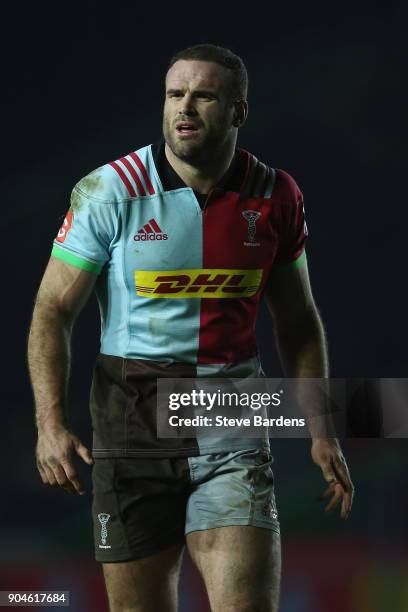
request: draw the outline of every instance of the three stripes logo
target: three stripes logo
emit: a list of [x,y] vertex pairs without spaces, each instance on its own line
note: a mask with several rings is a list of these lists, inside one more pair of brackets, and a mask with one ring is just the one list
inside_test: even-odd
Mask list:
[[134,239],[136,241],[166,240],[168,239],[168,235],[165,233],[163,233],[157,222],[152,218],[135,234]]

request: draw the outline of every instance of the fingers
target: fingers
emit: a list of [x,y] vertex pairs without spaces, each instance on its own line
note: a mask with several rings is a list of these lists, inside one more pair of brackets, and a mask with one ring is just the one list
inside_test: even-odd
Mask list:
[[347,466],[343,457],[336,456],[332,459],[332,463],[338,479],[340,480],[346,490],[350,489],[352,486]]
[[71,460],[67,458],[60,460],[54,458],[50,458],[46,461],[37,460],[37,466],[43,483],[52,486],[60,485],[65,490],[70,493],[76,493],[82,496],[85,492],[85,489]]
[[352,499],[347,493],[343,498],[341,509],[341,518],[346,519],[347,519],[351,509],[352,501]]
[[85,494],[85,490],[83,485],[78,476],[74,466],[71,461],[67,460],[62,463],[62,467],[66,476],[67,481],[72,488],[73,492],[75,492],[81,495]]
[[322,462],[321,466],[320,466],[322,470],[323,476],[327,483],[331,484],[330,483],[338,481],[338,477],[333,465],[330,459],[326,459],[324,463]]
[[331,486],[328,486],[323,493],[319,495],[317,499],[318,501],[322,501],[326,498],[330,496],[333,492],[333,490]]
[[52,469],[48,468],[48,466],[44,465],[43,466],[43,470],[45,474],[46,478],[46,484],[48,484],[52,486],[54,486],[58,483],[57,482],[53,473]]
[[58,464],[55,460],[51,460],[52,466],[48,464],[37,462],[37,466],[43,483],[53,486],[59,485],[65,490],[70,493],[77,493],[82,496],[85,492],[84,487],[78,476],[73,464],[69,460],[65,460]]
[[352,501],[352,495],[344,490],[342,484],[339,482],[336,483],[334,481],[318,498],[319,502],[328,497],[333,496],[329,503],[325,508],[325,512],[331,512],[342,500],[341,511],[341,518],[347,519],[351,509]]
[[347,518],[350,512],[352,506],[354,494],[354,487],[352,482],[350,476],[347,466],[344,460],[336,458],[334,461],[335,466],[343,487],[344,491],[341,512],[341,516],[343,519]]
[[58,485],[65,489],[68,493],[75,493],[75,489],[73,485],[67,475],[65,466],[61,465],[54,466],[54,474]]
[[93,463],[93,459],[89,450],[89,449],[84,446],[78,438],[74,438],[74,447],[77,453],[88,465],[92,465]]
[[[341,510],[340,514],[342,519],[347,519],[351,509],[354,493],[354,488],[348,472],[347,466],[338,460],[333,462],[333,471],[328,468],[324,471],[324,475],[329,484],[327,488],[318,498],[319,501],[332,497],[325,508],[326,513],[330,512],[341,503]],[[337,475],[331,477],[332,473]]]
[[339,503],[343,498],[343,494],[344,492],[340,483],[333,483],[330,487],[329,491],[332,496],[331,500],[330,501],[325,508],[325,512],[327,513],[333,510]]
[[43,484],[49,484],[48,481],[48,479],[44,469],[39,461],[37,461],[37,467],[39,471]]
[[337,440],[325,439],[318,439],[313,441],[312,448],[312,457],[314,462],[320,466],[324,478],[329,485],[318,499],[320,501],[327,498],[330,498],[329,502],[325,509],[326,512],[330,512],[341,502],[341,518],[346,519],[351,509],[354,493],[354,487],[352,483],[347,465],[339,444]]
[[93,461],[90,451],[82,444],[78,438],[68,431],[63,431],[59,437],[47,435],[48,432],[40,434],[36,452],[37,460],[37,466],[43,483],[53,486],[60,486],[70,493],[85,494],[85,490],[72,460],[73,449],[89,465],[93,465]]

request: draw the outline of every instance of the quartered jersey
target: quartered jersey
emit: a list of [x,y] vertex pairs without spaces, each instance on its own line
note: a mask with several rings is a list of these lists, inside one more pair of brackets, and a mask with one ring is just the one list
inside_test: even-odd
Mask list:
[[307,236],[302,194],[293,178],[284,171],[267,166],[246,150],[237,147],[229,170],[207,196],[197,194],[179,178],[165,158],[163,139],[100,167],[79,181],[72,191],[70,208],[54,242],[52,255],[69,264],[97,274],[96,291],[101,317],[101,348],[95,367],[91,403],[94,432],[94,452],[95,456],[152,455],[189,455],[257,446],[268,446],[268,440],[231,439],[228,443],[190,439],[158,439],[156,433],[155,383],[157,377],[257,377],[263,375],[255,337],[255,326],[258,307],[273,266],[301,265],[305,260],[304,244]]

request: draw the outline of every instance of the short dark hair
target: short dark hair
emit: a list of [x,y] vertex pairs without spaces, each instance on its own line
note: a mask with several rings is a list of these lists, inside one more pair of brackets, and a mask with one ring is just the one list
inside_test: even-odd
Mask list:
[[248,88],[248,76],[246,68],[242,59],[227,48],[211,44],[198,44],[184,49],[173,55],[170,61],[167,71],[179,60],[194,60],[214,62],[231,71],[232,81],[230,91],[232,102],[241,99],[246,100]]

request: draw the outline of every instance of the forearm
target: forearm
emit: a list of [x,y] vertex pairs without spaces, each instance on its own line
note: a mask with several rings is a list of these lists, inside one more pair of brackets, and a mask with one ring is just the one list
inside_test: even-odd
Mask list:
[[[330,438],[335,436],[331,415],[329,381],[320,379],[328,379],[329,372],[327,342],[322,322],[316,308],[314,307],[305,311],[290,328],[286,327],[276,334],[278,348],[285,377],[297,379],[294,389],[296,398],[302,412],[306,416],[311,436],[313,440]],[[318,379],[317,381],[309,379]]]
[[295,324],[278,326],[275,331],[278,351],[285,376],[291,378],[327,378],[329,374],[329,368],[327,342],[322,321],[315,307],[305,310],[304,315],[298,319]]
[[38,303],[34,311],[28,339],[28,364],[35,402],[36,422],[38,428],[57,426],[61,425],[66,426],[68,421],[67,408],[67,390],[70,366],[70,342],[72,327],[72,321],[63,314],[58,308]]

